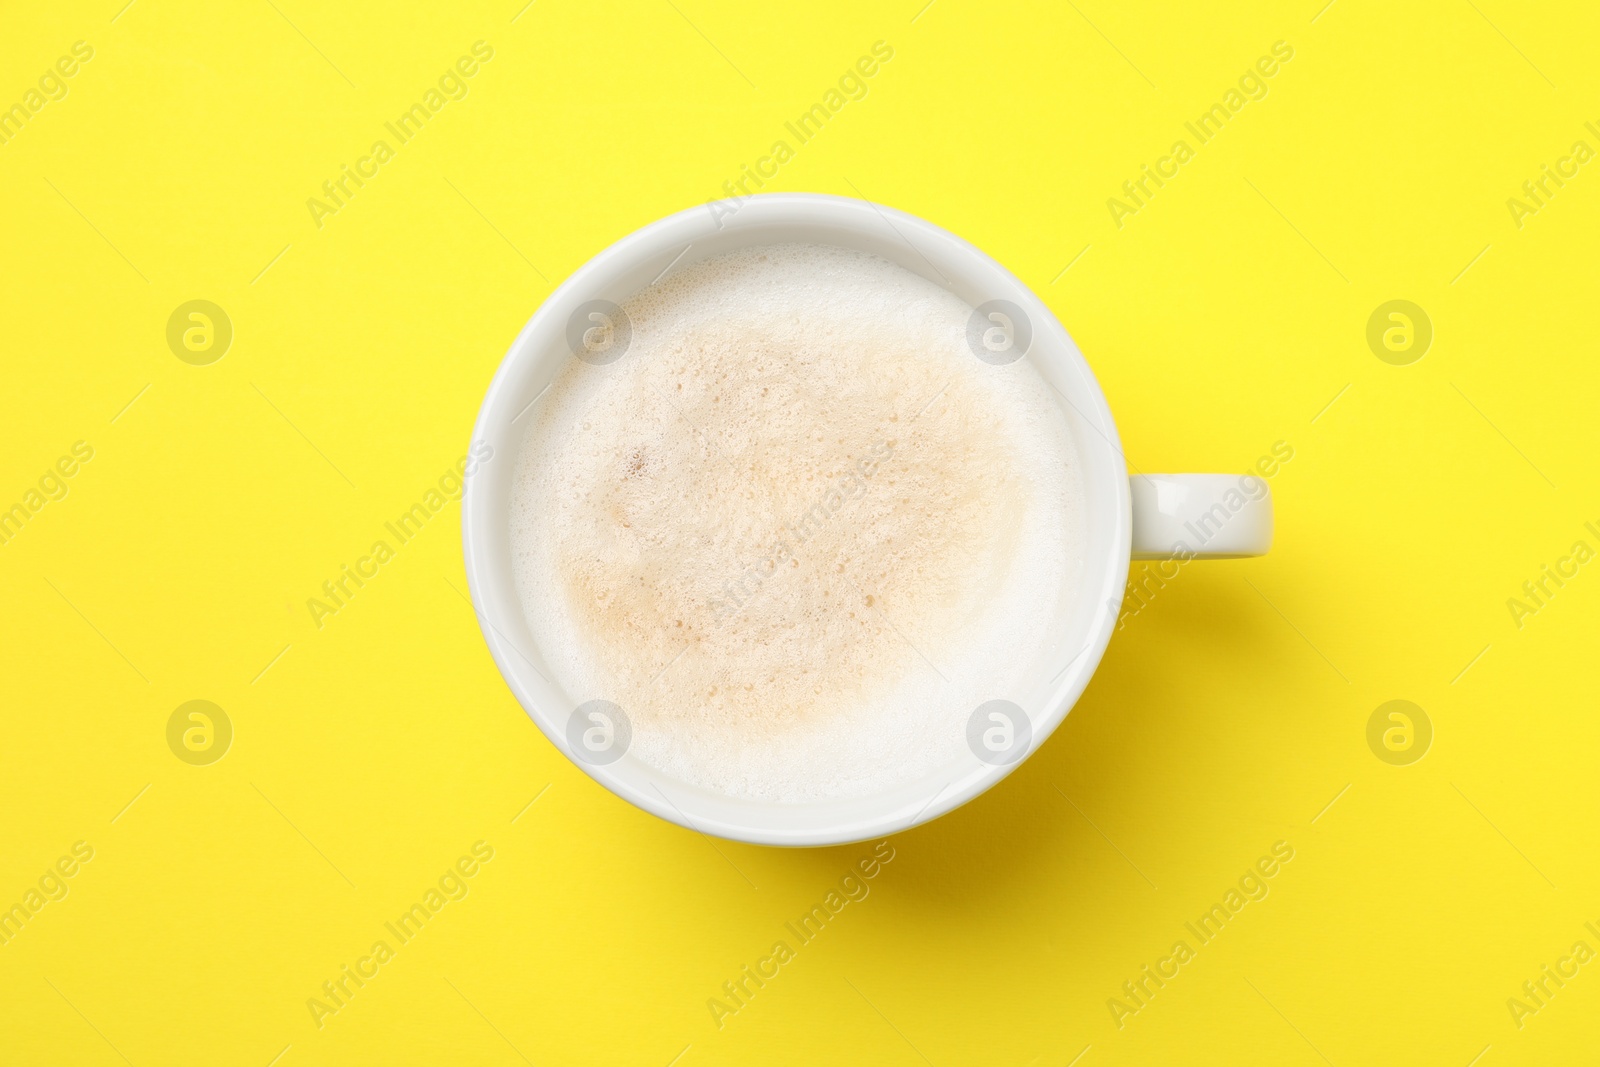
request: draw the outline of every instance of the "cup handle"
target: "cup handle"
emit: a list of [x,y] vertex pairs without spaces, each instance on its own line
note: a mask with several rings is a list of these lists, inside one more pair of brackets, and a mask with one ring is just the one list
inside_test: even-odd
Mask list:
[[1211,474],[1162,474],[1131,476],[1132,504],[1132,559],[1224,559],[1262,556],[1270,549],[1273,533],[1273,505],[1270,491],[1264,479],[1253,475]]

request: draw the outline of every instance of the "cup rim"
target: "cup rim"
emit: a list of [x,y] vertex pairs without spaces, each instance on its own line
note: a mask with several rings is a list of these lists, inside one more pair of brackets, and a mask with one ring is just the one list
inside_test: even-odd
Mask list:
[[[880,838],[926,823],[981,795],[1025,762],[1063,722],[1096,671],[1115,627],[1131,553],[1131,496],[1126,465],[1112,413],[1092,369],[1063,326],[1034,291],[975,245],[917,216],[865,200],[813,193],[764,193],[687,208],[627,234],[585,262],[543,300],[510,345],[488,387],[473,428],[472,443],[505,439],[518,407],[512,394],[517,378],[559,342],[568,309],[607,287],[605,280],[644,263],[663,262],[663,277],[694,244],[732,233],[791,226],[816,231],[816,243],[836,243],[842,234],[887,244],[889,230],[938,272],[926,248],[950,266],[953,257],[993,280],[1033,318],[1068,362],[1074,388],[1090,410],[1072,404],[1079,418],[1105,442],[1091,453],[1113,498],[1111,505],[1086,512],[1085,523],[1103,523],[1108,534],[1098,595],[1086,580],[1071,611],[1088,615],[1085,644],[1063,670],[1033,728],[1032,740],[1023,755],[1004,765],[981,763],[953,778],[918,806],[908,801],[874,815],[799,826],[701,813],[694,818],[652,781],[656,796],[610,766],[572,757],[559,716],[534,691],[527,670],[539,673],[497,623],[525,627],[508,552],[502,560],[491,543],[490,524],[504,521],[480,473],[467,479],[462,499],[463,560],[474,614],[501,676],[531,720],[567,759],[613,794],[669,822],[695,831],[754,844],[785,846],[830,846]],[[491,583],[513,590],[514,617],[509,617],[502,597],[491,597]],[[721,798],[752,813],[763,810],[763,802]],[[649,767],[665,782],[677,781]],[[679,796],[693,808],[693,795]],[[1083,464],[1091,461],[1080,447]]]

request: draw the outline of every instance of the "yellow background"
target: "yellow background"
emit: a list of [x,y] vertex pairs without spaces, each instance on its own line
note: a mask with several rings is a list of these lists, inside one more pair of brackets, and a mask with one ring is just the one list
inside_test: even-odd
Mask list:
[[[1319,2],[1225,5],[846,3],[787,8],[703,0],[318,6],[301,0],[10,5],[0,35],[0,106],[15,102],[79,39],[96,53],[0,152],[0,507],[16,502],[79,439],[96,454],[0,553],[0,906],[18,899],[80,839],[95,855],[0,953],[0,1062],[93,1064],[750,1063],[1116,1064],[1194,1062],[1483,1065],[1573,1063],[1600,1038],[1600,963],[1590,963],[1519,1029],[1505,1003],[1600,921],[1593,655],[1600,567],[1591,563],[1518,629],[1505,603],[1600,521],[1595,469],[1594,248],[1600,229],[1600,164],[1590,164],[1519,230],[1505,202],[1600,121],[1596,13],[1580,4]],[[871,848],[782,851],[711,841],[629,808],[570,766],[528,721],[496,673],[467,604],[454,502],[319,631],[304,605],[464,453],[481,395],[511,339],[553,285],[616,238],[715,195],[880,39],[895,56],[767,188],[862,195],[933,220],[993,253],[1051,304],[1096,368],[1137,469],[1243,471],[1282,440],[1295,455],[1275,476],[1278,542],[1265,560],[1189,565],[1117,634],[1089,691],[1048,745],[988,796],[893,841],[895,861],[720,1030],[706,1005]],[[496,849],[469,887],[319,1030],[305,1004],[479,839]],[[479,39],[495,57],[345,208],[316,228],[305,203]],[[1107,1004],[1280,839],[1296,850],[1270,887],[1120,1030]],[[1295,57],[1140,213],[1115,226],[1105,203],[1281,39]],[[191,367],[166,347],[167,317],[191,298],[223,306],[236,335],[219,363]],[[1366,346],[1367,317],[1392,298],[1424,307],[1436,337],[1419,363],[1388,366]],[[167,718],[192,698],[225,708],[236,737],[220,763],[187,766],[166,745]],[[1391,698],[1416,702],[1435,728],[1425,759],[1391,767],[1367,748],[1367,718]]]

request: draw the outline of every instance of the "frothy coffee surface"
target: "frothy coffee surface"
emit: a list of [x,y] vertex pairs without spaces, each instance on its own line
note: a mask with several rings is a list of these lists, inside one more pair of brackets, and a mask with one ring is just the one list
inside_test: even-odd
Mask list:
[[622,707],[632,724],[631,754],[686,782],[740,797],[790,802],[873,793],[931,772],[964,753],[966,721],[978,703],[1003,696],[1050,641],[1057,615],[1078,584],[1083,533],[1077,458],[1063,410],[1028,359],[996,367],[976,358],[965,340],[970,305],[911,272],[870,254],[826,246],[793,244],[744,250],[681,269],[623,304],[633,334],[623,357],[603,366],[572,359],[533,409],[512,492],[511,533],[518,592],[536,645],[574,705],[600,697]]

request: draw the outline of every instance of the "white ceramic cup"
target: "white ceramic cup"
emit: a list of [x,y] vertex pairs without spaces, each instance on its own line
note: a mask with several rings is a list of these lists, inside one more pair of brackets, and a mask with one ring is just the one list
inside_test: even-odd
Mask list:
[[[475,455],[490,445],[494,456],[468,479],[463,501],[463,548],[472,599],[491,653],[514,694],[543,734],[590,776],[623,799],[674,823],[708,834],[768,845],[821,846],[877,838],[926,822],[966,802],[995,784],[1049,737],[1087,686],[1115,627],[1131,558],[1227,558],[1263,554],[1272,540],[1272,504],[1266,485],[1257,477],[1212,474],[1129,476],[1111,411],[1083,355],[1047,307],[1024,284],[975,246],[921,219],[860,200],[810,194],[764,194],[683,211],[625,237],[590,260],[549,296],[516,338],[488,389],[474,432]],[[874,253],[950,290],[983,314],[990,301],[1009,302],[986,316],[997,328],[997,362],[1026,357],[1060,396],[1078,451],[1085,513],[1084,559],[1076,594],[1060,615],[1046,655],[1026,667],[1027,683],[1014,692],[994,695],[1023,709],[1022,741],[997,758],[971,741],[952,764],[879,794],[801,804],[766,803],[722,795],[669,777],[619,748],[611,759],[585,750],[583,726],[594,724],[601,752],[609,736],[605,716],[574,717],[578,707],[605,694],[563,693],[532,639],[517,596],[510,550],[509,505],[517,456],[532,418],[532,405],[574,353],[569,337],[593,300],[618,304],[682,266],[741,247],[789,242],[829,244]],[[1008,341],[1026,349],[1005,353]]]

